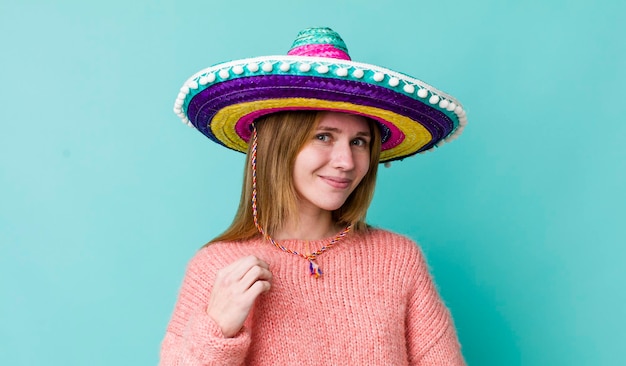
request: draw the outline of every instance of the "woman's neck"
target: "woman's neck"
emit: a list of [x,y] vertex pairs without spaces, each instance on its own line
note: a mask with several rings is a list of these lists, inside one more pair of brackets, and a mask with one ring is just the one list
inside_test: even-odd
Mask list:
[[337,224],[333,222],[331,212],[326,211],[315,215],[307,215],[301,212],[299,218],[299,220],[293,219],[288,220],[284,227],[276,232],[272,237],[276,240],[294,239],[307,240],[317,240],[326,238],[334,235],[342,229]]

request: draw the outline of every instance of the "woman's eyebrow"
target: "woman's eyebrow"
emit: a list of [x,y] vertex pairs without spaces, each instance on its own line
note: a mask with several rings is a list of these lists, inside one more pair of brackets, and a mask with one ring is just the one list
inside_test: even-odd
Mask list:
[[323,126],[318,126],[317,130],[332,132],[336,132],[338,133],[342,131],[339,128]]
[[[343,131],[340,129],[335,127],[320,126],[316,129],[319,131],[332,132],[338,133],[340,133]],[[371,135],[369,131],[365,130],[364,131],[360,131],[356,133],[356,136],[364,136],[368,137]]]

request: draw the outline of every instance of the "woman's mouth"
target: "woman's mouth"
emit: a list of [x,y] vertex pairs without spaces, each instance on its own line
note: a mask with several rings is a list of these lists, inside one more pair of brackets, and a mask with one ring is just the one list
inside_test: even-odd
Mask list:
[[329,176],[320,176],[324,181],[327,184],[334,188],[340,189],[344,189],[349,187],[351,183],[351,180],[346,178],[342,178]]

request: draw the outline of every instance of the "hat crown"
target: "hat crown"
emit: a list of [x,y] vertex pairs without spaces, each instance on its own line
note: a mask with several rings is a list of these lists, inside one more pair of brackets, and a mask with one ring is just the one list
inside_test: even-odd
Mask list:
[[315,27],[313,28],[308,28],[299,32],[288,53],[290,55],[317,57],[322,57],[346,60],[351,60],[346,45],[338,33],[331,29],[326,27]]

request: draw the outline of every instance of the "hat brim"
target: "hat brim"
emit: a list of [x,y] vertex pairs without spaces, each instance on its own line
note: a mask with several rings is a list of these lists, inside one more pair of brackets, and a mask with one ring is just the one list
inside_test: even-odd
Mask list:
[[331,110],[363,115],[376,120],[380,125],[383,138],[380,161],[385,162],[399,159],[440,146],[446,140],[454,139],[461,133],[466,122],[465,111],[455,99],[418,80],[399,73],[372,65],[343,60],[297,56],[270,56],[219,64],[201,71],[188,80],[181,90],[174,108],[183,121],[193,126],[213,141],[237,151],[245,152],[250,138],[250,125],[256,118],[269,113],[290,110]]

